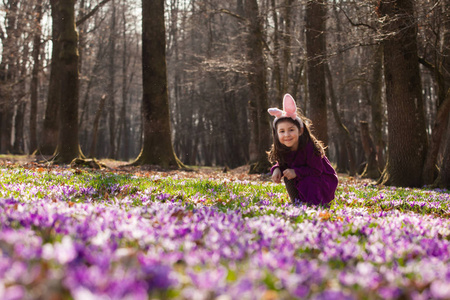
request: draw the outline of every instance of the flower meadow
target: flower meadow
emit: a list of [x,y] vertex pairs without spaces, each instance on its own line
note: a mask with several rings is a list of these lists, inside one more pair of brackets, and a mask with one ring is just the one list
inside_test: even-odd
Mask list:
[[0,170],[0,299],[308,299],[450,299],[450,192],[445,190],[399,188],[379,186],[367,181],[341,177],[333,206],[327,208],[290,203],[283,185],[272,183],[258,176],[232,174],[191,172],[160,172],[137,169],[97,171],[67,167],[45,167],[35,164],[22,165],[2,164]]

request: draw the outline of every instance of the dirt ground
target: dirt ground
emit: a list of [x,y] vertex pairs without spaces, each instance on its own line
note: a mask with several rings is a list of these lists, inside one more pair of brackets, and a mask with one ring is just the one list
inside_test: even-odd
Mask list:
[[[232,169],[221,167],[188,166],[188,170],[165,170],[157,166],[146,165],[142,166],[129,166],[130,162],[121,161],[109,159],[101,159],[97,161],[104,166],[101,170],[105,172],[128,173],[144,176],[154,175],[167,176],[176,176],[183,178],[221,178],[258,181],[265,181],[270,180],[269,174],[247,174],[251,166],[245,165]],[[22,166],[30,168],[47,168],[51,169],[60,168],[89,168],[89,166],[70,165],[58,165],[52,164],[51,157],[47,157],[30,155],[0,155],[0,165],[13,165]]]

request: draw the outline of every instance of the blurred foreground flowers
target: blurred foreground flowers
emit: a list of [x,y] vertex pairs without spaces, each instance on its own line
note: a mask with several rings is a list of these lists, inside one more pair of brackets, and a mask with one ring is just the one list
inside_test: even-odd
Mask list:
[[0,206],[0,299],[7,299],[244,299],[450,299],[450,196],[449,191],[393,188],[376,186],[366,182],[342,178],[334,205],[329,209],[289,204],[283,186],[251,178],[221,175],[195,176],[189,173],[135,173],[93,172],[75,169],[0,166],[1,185]]

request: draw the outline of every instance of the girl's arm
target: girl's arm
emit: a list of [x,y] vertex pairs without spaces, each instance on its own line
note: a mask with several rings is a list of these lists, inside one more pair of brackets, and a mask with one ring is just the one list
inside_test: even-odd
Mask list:
[[281,173],[282,172],[287,168],[285,167],[281,167],[278,162],[276,164],[272,166],[270,171],[272,175],[277,168],[280,169]]
[[280,168],[275,168],[272,174],[272,181],[275,183],[281,183],[282,174]]
[[275,169],[280,168],[279,163],[278,165],[278,161],[276,164],[272,166],[270,171],[272,175],[274,173]]

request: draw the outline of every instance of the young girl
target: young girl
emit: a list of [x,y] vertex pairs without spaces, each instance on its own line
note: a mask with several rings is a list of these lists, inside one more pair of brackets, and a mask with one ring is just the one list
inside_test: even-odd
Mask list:
[[270,108],[268,113],[276,117],[273,123],[273,144],[269,156],[269,160],[273,163],[277,163],[271,168],[272,180],[276,183],[280,183],[282,178],[284,178],[285,185],[292,202],[300,201],[308,204],[328,206],[330,202],[334,199],[338,181],[337,175],[326,156],[325,155],[323,144],[312,135],[304,117],[298,117],[296,104],[291,95],[285,94],[283,101],[283,111],[276,108]]

